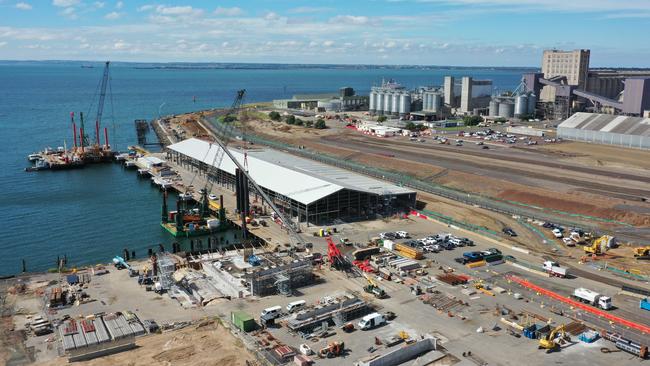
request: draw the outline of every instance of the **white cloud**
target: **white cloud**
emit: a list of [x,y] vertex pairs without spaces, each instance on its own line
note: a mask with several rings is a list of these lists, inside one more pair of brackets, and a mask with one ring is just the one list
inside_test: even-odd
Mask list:
[[303,6],[294,8],[288,10],[288,13],[293,14],[302,14],[317,13],[326,12],[332,10],[331,8],[323,7],[316,7]]
[[265,14],[264,19],[269,20],[278,20],[280,17],[277,13],[273,12],[269,12]]
[[22,10],[30,10],[32,9],[32,5],[29,4],[24,2],[19,2],[15,4],[15,8]]
[[122,9],[124,5],[123,1],[118,1],[115,6],[116,9]]
[[0,43],[0,48],[6,46],[8,43],[9,42],[3,41],[1,42]]
[[364,16],[342,15],[337,16],[330,19],[330,23],[338,24],[357,25],[368,25],[372,23],[376,23],[376,21],[369,18],[370,17]]
[[65,7],[59,14],[69,19],[77,19],[78,17],[78,15],[76,13],[76,9],[73,7]]
[[94,7],[98,9],[104,8],[105,4],[105,2],[101,1],[98,1],[94,2]]
[[80,3],[80,0],[53,0],[52,3],[52,5],[59,7],[69,7],[74,6]]
[[122,13],[117,12],[113,11],[105,15],[104,18],[110,20],[114,20],[119,19],[122,15]]
[[217,7],[214,12],[215,15],[224,16],[239,16],[244,14],[242,13],[244,13],[242,9],[238,7],[233,7],[229,8],[225,7]]
[[335,43],[335,42],[331,40],[326,40],[328,41],[325,41],[321,44],[325,47],[332,47]]
[[173,6],[169,7],[169,6],[160,5],[155,9],[159,14],[166,15],[174,16],[193,15],[201,15],[203,12],[203,10],[194,8],[191,6]]
[[139,12],[143,12],[152,10],[156,7],[154,5],[148,4],[146,5],[141,6],[136,10]]

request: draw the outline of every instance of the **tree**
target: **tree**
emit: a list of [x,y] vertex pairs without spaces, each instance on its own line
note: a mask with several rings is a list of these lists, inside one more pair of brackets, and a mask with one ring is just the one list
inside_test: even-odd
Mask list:
[[377,117],[377,122],[385,122],[387,119],[387,117],[383,115]]
[[309,128],[313,127],[314,123],[312,120],[308,120],[305,122],[305,126]]
[[325,129],[327,128],[326,124],[324,120],[319,118],[315,123],[314,126],[314,128],[319,129]]
[[277,111],[273,111],[269,113],[269,118],[274,121],[280,121],[281,119],[281,115]]
[[285,122],[290,125],[294,125],[296,123],[296,119],[294,115],[289,115],[285,116]]
[[411,123],[410,121],[406,123],[405,128],[406,129],[410,131],[413,131],[417,129],[416,125],[412,122]]
[[483,121],[483,118],[480,116],[464,116],[463,119],[464,125],[467,126],[475,126],[479,124],[479,123]]

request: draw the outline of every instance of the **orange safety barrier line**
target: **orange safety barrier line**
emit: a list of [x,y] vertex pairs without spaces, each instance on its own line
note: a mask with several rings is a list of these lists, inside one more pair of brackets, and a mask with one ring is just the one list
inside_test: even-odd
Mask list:
[[574,307],[579,308],[625,326],[650,334],[650,327],[640,324],[631,321],[611,314],[607,312],[574,300],[565,297],[559,294],[536,285],[529,281],[520,278],[516,276],[507,276],[507,278],[523,286],[545,295],[568,304]]

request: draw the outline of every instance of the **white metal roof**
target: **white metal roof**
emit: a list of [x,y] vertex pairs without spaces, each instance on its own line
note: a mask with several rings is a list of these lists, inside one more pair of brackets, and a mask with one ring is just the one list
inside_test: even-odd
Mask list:
[[[304,204],[309,204],[343,189],[347,189],[381,195],[388,194],[403,194],[414,193],[414,191],[335,167],[274,150],[267,149],[259,150],[247,151],[247,159],[249,174],[260,186],[278,193]],[[172,150],[210,165],[216,166],[215,156],[220,149],[219,145],[195,138],[191,138],[168,146]],[[226,155],[218,167],[222,170],[234,175],[236,166]],[[228,149],[243,166],[244,162],[244,155],[242,151],[237,149]],[[222,151],[219,156],[224,155]]]
[[605,114],[579,112],[574,114],[558,125],[558,129],[566,128],[591,131],[595,131],[615,133],[629,135],[646,136],[650,136],[650,118],[638,117],[621,116]]

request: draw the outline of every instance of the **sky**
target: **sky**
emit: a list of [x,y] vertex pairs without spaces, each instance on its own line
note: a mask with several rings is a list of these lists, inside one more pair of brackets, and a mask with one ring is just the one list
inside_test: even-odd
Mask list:
[[58,0],[0,0],[0,60],[61,60],[171,62],[231,62],[436,65],[472,66],[540,66],[542,50],[550,48],[566,49],[591,48],[591,67],[650,67],[650,0],[313,0],[308,2],[295,0],[181,1],[156,2],[135,0],[118,1]]

